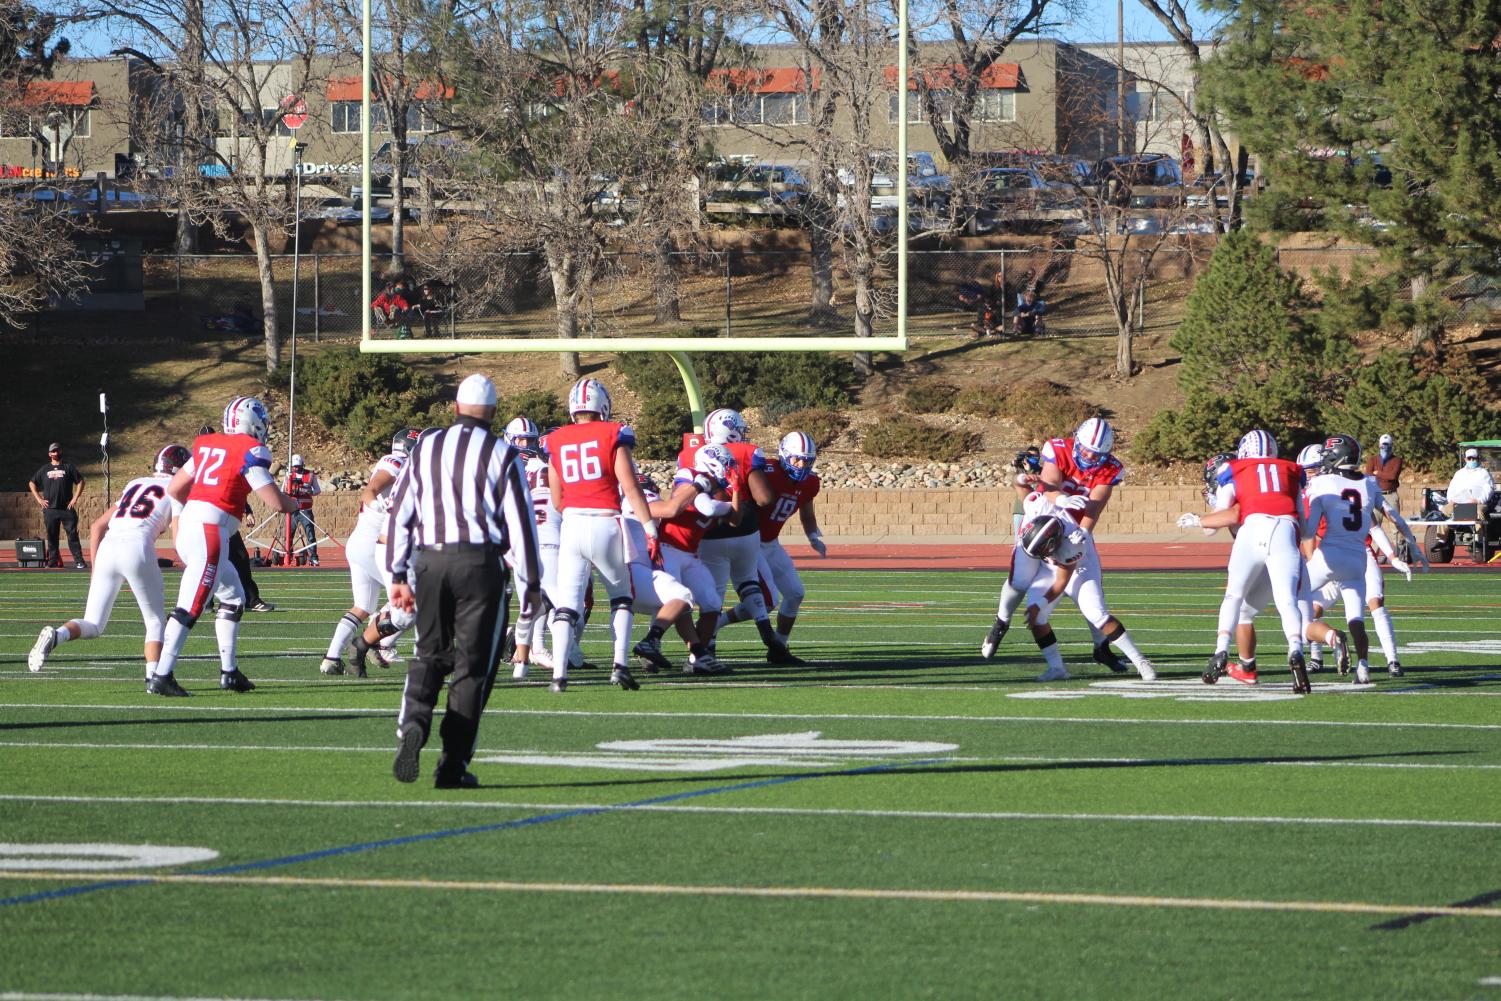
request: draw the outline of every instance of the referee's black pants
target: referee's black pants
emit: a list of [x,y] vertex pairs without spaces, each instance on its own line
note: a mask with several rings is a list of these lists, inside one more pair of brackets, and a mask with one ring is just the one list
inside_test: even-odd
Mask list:
[[417,597],[416,624],[416,654],[408,667],[399,728],[419,726],[426,745],[437,697],[445,678],[449,679],[447,706],[441,726],[442,751],[437,766],[437,778],[456,779],[463,773],[476,745],[480,716],[494,680],[506,628],[507,608],[504,592],[506,574],[497,545],[463,545],[419,549],[416,555],[413,585]]

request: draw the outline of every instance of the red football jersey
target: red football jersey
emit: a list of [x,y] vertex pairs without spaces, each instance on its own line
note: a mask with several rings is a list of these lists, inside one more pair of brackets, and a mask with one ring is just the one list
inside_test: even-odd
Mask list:
[[[706,516],[690,505],[673,518],[660,521],[660,530],[662,541],[682,551],[695,554],[699,551],[700,544],[706,533],[719,519]],[[681,467],[669,493],[676,490],[679,485],[691,482],[691,467]]]
[[1235,500],[1240,504],[1239,515],[1242,524],[1250,514],[1293,517],[1298,514],[1304,481],[1303,469],[1291,460],[1262,458],[1235,459],[1227,464],[1230,478],[1234,486]]
[[760,532],[762,542],[777,540],[787,520],[820,492],[820,480],[816,473],[810,473],[800,482],[793,481],[787,474],[779,460],[770,460],[766,472],[772,489],[776,496],[770,507],[761,511]]
[[200,436],[194,440],[191,459],[184,468],[194,479],[187,499],[209,503],[238,519],[244,515],[249,494],[260,487],[273,482],[270,472],[272,457],[269,449],[250,436],[243,434],[216,433]]
[[1042,450],[1042,459],[1055,465],[1061,476],[1061,493],[1088,496],[1097,485],[1117,485],[1123,481],[1123,464],[1111,454],[1091,469],[1082,469],[1074,458],[1074,438],[1054,438],[1045,443]]
[[[727,449],[735,460],[736,465],[731,471],[730,480],[734,490],[742,492],[747,490],[748,474],[753,471],[766,471],[768,463],[761,448],[749,442],[724,442],[721,447]],[[678,456],[678,466],[682,469],[694,469],[694,457],[707,441],[694,446],[686,445],[690,439],[685,435],[685,446]]]
[[571,507],[620,511],[621,507],[619,484],[615,474],[615,455],[617,448],[633,448],[636,440],[631,429],[618,422],[608,421],[588,421],[560,427],[545,437],[542,444],[550,459],[553,504],[560,511]]

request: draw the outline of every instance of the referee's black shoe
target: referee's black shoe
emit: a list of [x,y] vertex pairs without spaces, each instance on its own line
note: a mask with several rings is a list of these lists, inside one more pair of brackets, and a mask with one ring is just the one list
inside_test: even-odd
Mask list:
[[398,781],[406,783],[415,782],[419,775],[420,767],[420,754],[424,742],[421,730],[417,725],[407,726],[400,736],[397,753],[393,765],[393,775]]
[[628,666],[616,664],[613,669],[610,679],[611,684],[617,685],[626,691],[635,691],[640,689],[640,685],[633,676]]
[[441,772],[435,773],[434,788],[439,789],[471,789],[478,788],[480,784],[478,778],[471,772],[465,770],[456,775],[445,774]]

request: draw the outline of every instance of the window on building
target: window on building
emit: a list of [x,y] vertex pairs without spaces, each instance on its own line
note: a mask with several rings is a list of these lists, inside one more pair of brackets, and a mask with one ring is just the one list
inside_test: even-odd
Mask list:
[[75,111],[70,113],[74,123],[74,129],[73,134],[74,138],[91,138],[92,122],[92,108],[84,108],[81,112]]
[[762,124],[783,126],[806,124],[810,121],[806,98],[801,94],[763,95],[760,100]]
[[1165,96],[1156,91],[1136,91],[1127,93],[1127,116],[1135,122],[1160,122],[1164,109],[1163,100]]
[[1012,122],[1016,121],[1015,101],[1016,95],[1014,90],[986,89],[978,93],[974,115],[975,120],[983,122]]
[[715,98],[702,107],[701,114],[705,124],[712,126],[749,126],[762,125],[783,126],[808,124],[811,120],[808,95],[801,93],[763,95],[749,94],[726,95]]
[[295,135],[295,131],[286,124],[285,119],[279,121],[275,121],[278,109],[274,108],[263,108],[260,113],[263,127],[270,128],[274,120],[276,135],[290,137]]
[[[954,118],[953,108],[955,99],[951,90],[941,89],[928,91],[928,96],[937,106],[941,121],[951,123]],[[909,91],[907,111],[909,124],[920,124],[928,121],[927,109],[922,96],[917,91]],[[894,93],[888,97],[887,124],[896,124],[898,116],[898,95]]]
[[[337,101],[330,104],[332,131],[336,133],[360,133],[361,101]],[[388,118],[384,107],[380,102],[371,101],[372,132],[388,131]],[[409,123],[411,119],[409,111]]]

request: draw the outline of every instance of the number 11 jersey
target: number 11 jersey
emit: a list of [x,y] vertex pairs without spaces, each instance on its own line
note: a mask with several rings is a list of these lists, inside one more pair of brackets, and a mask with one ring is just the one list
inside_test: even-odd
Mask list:
[[1238,501],[1241,524],[1251,515],[1260,514],[1298,519],[1301,492],[1304,482],[1303,470],[1296,463],[1288,460],[1265,458],[1234,459],[1223,467],[1219,477],[1216,508],[1223,509]]

